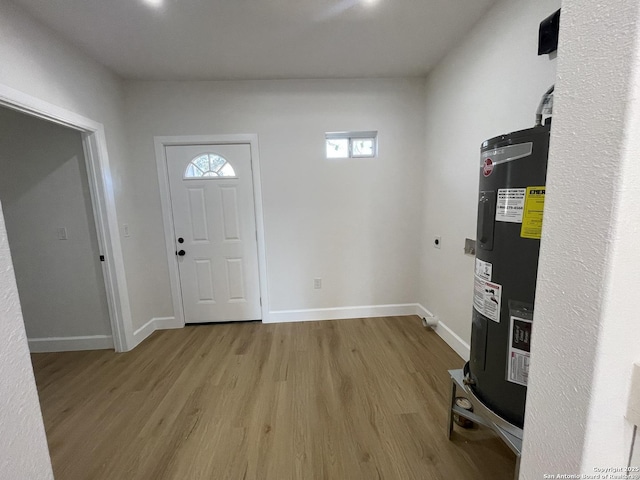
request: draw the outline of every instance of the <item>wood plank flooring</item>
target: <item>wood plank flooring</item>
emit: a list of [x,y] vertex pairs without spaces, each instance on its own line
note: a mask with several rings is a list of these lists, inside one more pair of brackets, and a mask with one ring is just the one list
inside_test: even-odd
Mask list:
[[117,354],[111,351],[76,352],[32,355],[34,367],[56,480],[199,479],[311,479],[362,480],[381,479],[512,480],[516,457],[488,429],[463,430],[456,426],[451,442],[445,436],[449,381],[446,369],[461,368],[463,361],[434,333],[423,328],[418,317],[383,318],[278,324],[257,323],[202,325],[157,332],[132,352]]

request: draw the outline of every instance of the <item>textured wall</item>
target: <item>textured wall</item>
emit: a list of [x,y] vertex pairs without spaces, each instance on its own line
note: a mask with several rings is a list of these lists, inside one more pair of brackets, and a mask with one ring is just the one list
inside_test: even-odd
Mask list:
[[17,289],[7,239],[2,212],[0,206],[0,479],[52,479],[53,477],[38,398],[30,359]]
[[543,234],[539,270],[521,479],[540,479],[544,473],[591,474],[598,467],[621,467],[627,464],[633,427],[624,420],[632,363],[639,360],[640,323],[637,318],[637,298],[640,285],[640,257],[637,250],[637,241],[640,230],[640,102],[640,76],[638,70],[638,31],[639,3],[634,0],[603,2],[596,0],[564,0],[563,7],[555,108],[551,142]]

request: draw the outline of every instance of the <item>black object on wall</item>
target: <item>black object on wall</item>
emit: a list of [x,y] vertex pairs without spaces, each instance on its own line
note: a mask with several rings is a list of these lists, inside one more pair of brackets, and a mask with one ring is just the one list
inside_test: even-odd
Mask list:
[[538,55],[548,54],[556,51],[558,46],[558,40],[560,20],[560,9],[559,9],[540,23],[539,36]]
[[474,301],[469,369],[473,389],[478,398],[495,413],[517,427],[523,427],[524,418],[533,314],[544,201],[550,125],[548,120],[545,125],[496,137],[483,143],[481,153]]

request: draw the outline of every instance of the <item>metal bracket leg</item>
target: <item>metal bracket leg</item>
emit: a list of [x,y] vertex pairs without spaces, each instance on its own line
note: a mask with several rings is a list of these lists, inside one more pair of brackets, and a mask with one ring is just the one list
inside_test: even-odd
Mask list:
[[[472,389],[464,383],[464,374],[463,370],[448,370],[452,380],[451,389],[451,393],[449,410],[448,414],[447,437],[451,439],[453,427],[453,415],[456,414],[473,422],[492,429],[516,455],[516,462],[514,479],[518,480],[521,454],[523,433],[522,429],[509,423],[493,412],[478,399]],[[455,399],[458,387],[473,405],[473,411],[468,411],[460,407],[455,404]]]
[[456,381],[452,378],[451,382],[450,399],[450,403],[448,411],[447,435],[447,437],[450,441],[453,428],[453,408],[455,403],[456,391]]

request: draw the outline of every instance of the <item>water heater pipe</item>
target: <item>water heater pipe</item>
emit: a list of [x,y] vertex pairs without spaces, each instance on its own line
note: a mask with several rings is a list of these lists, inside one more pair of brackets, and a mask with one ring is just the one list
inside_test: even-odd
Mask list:
[[541,126],[542,124],[543,113],[542,113],[545,106],[548,102],[548,98],[554,91],[555,85],[552,85],[542,97],[540,103],[536,112],[536,119],[535,126]]
[[422,317],[422,323],[425,328],[433,328],[437,327],[438,323],[438,321],[437,317],[433,316],[430,316],[426,317]]

